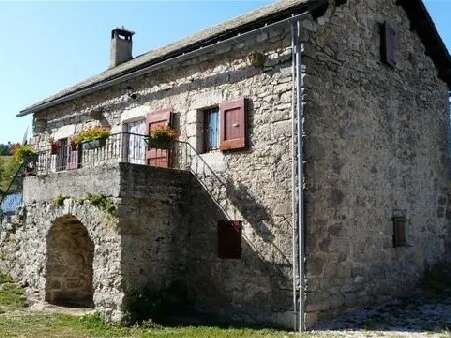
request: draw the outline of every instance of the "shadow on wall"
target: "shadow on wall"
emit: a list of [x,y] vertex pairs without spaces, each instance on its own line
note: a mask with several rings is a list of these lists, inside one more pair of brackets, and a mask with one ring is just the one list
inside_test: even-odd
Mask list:
[[[248,238],[243,230],[241,245],[242,249],[241,259],[222,259],[218,257],[218,222],[229,218],[226,213],[211,196],[209,192],[197,182],[193,182],[193,188],[191,194],[192,203],[191,210],[189,247],[187,267],[190,272],[188,288],[191,299],[197,310],[203,313],[212,314],[220,322],[222,318],[230,322],[238,322],[252,324],[268,324],[272,326],[278,326],[282,324],[274,319],[274,313],[285,313],[292,310],[291,265],[287,257],[283,256],[285,261],[284,265],[274,262],[274,256],[278,257],[282,251],[272,242],[274,238],[269,229],[255,231],[256,237],[252,239]],[[249,223],[253,229],[258,229],[257,222],[263,217],[271,219],[265,208],[256,201],[244,186],[227,183],[227,194],[234,205],[240,205],[243,221]]]

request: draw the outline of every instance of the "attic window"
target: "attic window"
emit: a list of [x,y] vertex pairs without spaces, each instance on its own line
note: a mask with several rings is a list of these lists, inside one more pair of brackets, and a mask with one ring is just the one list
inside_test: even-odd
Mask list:
[[381,51],[382,61],[392,67],[396,67],[397,32],[388,22],[385,22],[382,27],[381,32]]

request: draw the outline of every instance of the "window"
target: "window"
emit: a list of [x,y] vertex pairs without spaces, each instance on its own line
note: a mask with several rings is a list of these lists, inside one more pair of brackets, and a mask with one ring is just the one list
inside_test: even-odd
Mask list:
[[406,238],[406,217],[404,216],[395,216],[392,218],[393,224],[393,246],[394,248],[406,246],[407,245]]
[[126,126],[128,140],[127,159],[129,163],[145,164],[145,155],[146,149],[144,139],[141,135],[146,134],[146,121],[144,120],[140,120],[127,123]]
[[212,150],[218,149],[219,143],[219,107],[213,107],[204,111],[204,153]]
[[240,98],[238,100],[223,102],[218,106],[198,111],[198,122],[196,132],[202,136],[197,139],[196,147],[202,152],[208,152],[212,150],[219,149],[223,151],[238,150],[246,148],[248,144],[246,99]]
[[241,259],[241,240],[242,222],[234,220],[223,220],[218,222],[218,257],[224,259]]
[[381,36],[381,50],[382,58],[383,62],[384,62],[392,67],[396,67],[396,45],[397,35],[396,31],[389,23],[385,22],[382,27]]

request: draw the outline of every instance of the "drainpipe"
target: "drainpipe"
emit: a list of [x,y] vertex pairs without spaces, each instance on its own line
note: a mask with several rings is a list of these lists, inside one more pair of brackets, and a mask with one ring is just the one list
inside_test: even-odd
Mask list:
[[292,24],[291,28],[292,56],[292,82],[293,86],[292,95],[292,197],[292,220],[293,236],[292,240],[293,252],[293,295],[294,321],[294,331],[304,331],[305,327],[304,314],[305,314],[304,303],[304,289],[305,291],[304,274],[305,251],[304,244],[304,182],[303,153],[304,123],[303,94],[304,87],[302,69],[302,51],[303,47],[300,41],[301,23],[301,19],[299,16]]
[[295,84],[296,74],[296,69],[295,42],[296,38],[295,33],[295,25],[292,21],[291,26],[291,41],[292,63],[292,113],[291,111],[292,129],[291,145],[292,151],[292,175],[291,179],[292,195],[292,222],[291,220],[292,228],[292,280],[293,314],[293,327],[294,331],[298,330],[297,320],[298,316],[297,309],[297,273],[296,262],[297,258],[296,247],[296,240],[297,208],[297,200],[296,179],[296,169],[297,171],[296,163],[297,159],[296,152],[296,143],[295,139],[297,124],[295,119],[296,109],[296,88]]

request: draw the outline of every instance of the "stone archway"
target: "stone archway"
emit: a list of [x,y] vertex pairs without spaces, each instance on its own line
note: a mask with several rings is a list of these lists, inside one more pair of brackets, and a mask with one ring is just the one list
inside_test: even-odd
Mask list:
[[51,304],[62,306],[75,307],[93,307],[93,288],[92,284],[93,276],[93,265],[94,246],[87,230],[83,224],[76,218],[72,216],[65,216],[55,220],[47,234],[46,251],[46,301]]

